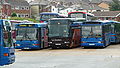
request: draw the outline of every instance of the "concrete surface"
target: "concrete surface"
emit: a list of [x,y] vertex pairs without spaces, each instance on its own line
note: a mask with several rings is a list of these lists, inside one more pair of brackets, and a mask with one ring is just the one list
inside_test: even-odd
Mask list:
[[120,44],[116,44],[118,45],[111,45],[106,48],[102,49],[94,49],[96,48],[92,49],[93,48],[85,49],[81,48],[67,49],[61,49],[53,50],[49,49],[37,50],[26,51],[16,50],[16,62],[10,65],[8,65],[0,67],[1,68],[120,68]]

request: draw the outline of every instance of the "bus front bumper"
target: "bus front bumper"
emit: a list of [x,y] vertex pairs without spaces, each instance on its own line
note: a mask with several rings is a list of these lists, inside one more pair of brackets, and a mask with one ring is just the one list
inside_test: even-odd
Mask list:
[[81,43],[81,46],[84,47],[101,47],[105,46],[104,43]]
[[70,44],[60,43],[56,43],[52,44],[49,44],[50,47],[55,48],[69,48],[70,46]]
[[32,45],[24,45],[26,44],[23,45],[15,46],[16,49],[40,49],[40,46]]

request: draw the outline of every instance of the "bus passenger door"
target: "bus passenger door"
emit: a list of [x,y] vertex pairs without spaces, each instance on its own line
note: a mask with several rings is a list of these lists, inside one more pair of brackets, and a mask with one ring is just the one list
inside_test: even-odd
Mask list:
[[48,31],[45,27],[44,29],[44,47],[48,47],[48,38],[47,33],[48,35]]
[[42,28],[39,28],[38,31],[38,38],[40,46],[38,47],[43,48],[43,42],[42,35],[43,37]]
[[44,28],[41,28],[41,48],[44,48],[44,30],[45,32]]

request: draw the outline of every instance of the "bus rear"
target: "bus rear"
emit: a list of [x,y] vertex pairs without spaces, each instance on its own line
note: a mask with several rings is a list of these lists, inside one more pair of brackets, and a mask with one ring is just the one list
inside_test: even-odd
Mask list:
[[48,33],[49,31],[48,35],[48,39],[49,45],[51,48],[70,48],[74,47],[79,46],[80,34],[80,29],[72,29],[71,25],[74,23],[68,19],[54,19],[50,20],[50,22],[48,24],[48,30],[49,28]]
[[105,47],[110,44],[110,25],[108,24],[104,24],[103,22],[95,21],[90,21],[88,22],[84,22],[82,25],[82,29],[81,27],[82,32],[81,45],[83,47]]
[[1,37],[0,42],[1,42],[0,45],[0,66],[11,64],[14,62],[15,62],[15,53],[14,55],[15,51],[13,45],[12,35],[11,30],[12,32],[11,25],[11,24],[9,20],[0,20],[0,39]]
[[69,12],[68,14],[68,18],[85,18],[85,20],[90,20],[95,16],[93,14],[84,12],[76,11],[74,12]]
[[17,30],[16,37],[16,49],[39,49],[43,48],[48,47],[47,42],[47,32],[46,25],[48,24],[42,23],[33,23],[29,24],[31,23],[27,23],[25,24],[17,24],[16,26]]

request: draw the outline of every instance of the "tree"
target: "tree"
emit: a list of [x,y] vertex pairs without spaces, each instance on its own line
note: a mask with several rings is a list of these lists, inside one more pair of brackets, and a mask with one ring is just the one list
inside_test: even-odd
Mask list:
[[12,17],[17,17],[17,14],[16,13],[12,13]]
[[118,0],[111,0],[113,1],[110,5],[110,10],[113,11],[120,11],[120,1]]

